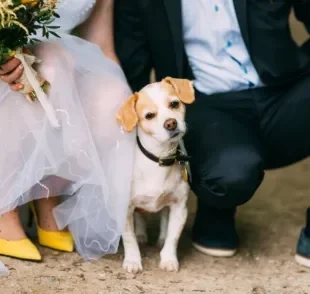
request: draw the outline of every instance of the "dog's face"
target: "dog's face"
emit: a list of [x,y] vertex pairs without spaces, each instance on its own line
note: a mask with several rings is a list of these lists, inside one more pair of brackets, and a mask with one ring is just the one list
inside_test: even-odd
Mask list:
[[163,143],[169,141],[177,141],[186,133],[185,114],[185,104],[190,104],[194,102],[194,90],[191,81],[183,79],[176,79],[168,77],[160,82],[151,84],[145,87],[139,92],[132,95],[121,108],[117,116],[117,118],[125,130],[130,133],[138,124],[143,133],[153,137],[158,141]]

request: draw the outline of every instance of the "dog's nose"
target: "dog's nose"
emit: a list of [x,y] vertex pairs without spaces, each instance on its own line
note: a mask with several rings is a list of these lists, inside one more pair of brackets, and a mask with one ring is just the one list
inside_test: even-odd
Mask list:
[[174,131],[177,127],[177,123],[176,119],[175,119],[169,118],[171,119],[167,119],[164,124],[164,128],[169,131]]

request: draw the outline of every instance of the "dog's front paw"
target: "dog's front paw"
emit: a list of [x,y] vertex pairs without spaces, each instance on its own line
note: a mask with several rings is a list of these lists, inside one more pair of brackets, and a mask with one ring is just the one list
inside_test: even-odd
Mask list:
[[143,269],[141,261],[137,260],[138,261],[130,260],[124,260],[123,265],[123,270],[124,268],[127,272],[136,274],[137,273],[142,272]]
[[179,269],[179,263],[177,259],[176,258],[174,259],[162,259],[160,262],[160,263],[159,267],[163,270],[170,272],[177,272]]

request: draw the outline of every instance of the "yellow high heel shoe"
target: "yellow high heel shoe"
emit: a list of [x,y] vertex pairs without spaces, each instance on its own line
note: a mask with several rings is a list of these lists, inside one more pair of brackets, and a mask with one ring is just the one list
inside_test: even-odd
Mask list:
[[34,244],[27,238],[21,240],[11,241],[3,239],[0,238],[0,255],[11,257],[24,260],[33,261],[39,261],[43,260],[38,250]]
[[33,261],[41,261],[42,259],[41,255],[39,251],[35,245],[27,238],[25,238],[18,240],[8,240],[1,238],[0,239],[0,255],[11,257],[24,260]]
[[39,225],[38,218],[35,207],[33,202],[30,203],[30,208],[32,213],[34,217],[35,223],[37,227],[38,243],[43,246],[61,251],[72,252],[74,249],[74,244],[72,236],[70,232],[56,231],[47,231],[42,229]]

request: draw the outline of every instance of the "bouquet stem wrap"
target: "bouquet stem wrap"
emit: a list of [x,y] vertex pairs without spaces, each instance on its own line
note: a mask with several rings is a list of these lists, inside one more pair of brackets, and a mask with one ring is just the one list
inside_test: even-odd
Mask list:
[[[41,104],[41,105],[46,113],[48,119],[50,123],[53,128],[60,128],[60,125],[56,116],[56,112],[48,99],[47,95],[42,88],[42,84],[49,83],[39,76],[37,72],[33,69],[32,65],[36,62],[38,62],[38,60],[35,56],[23,53],[21,48],[16,51],[16,53],[14,57],[20,60],[24,68],[24,72],[20,80],[21,84],[22,82],[25,88],[21,91],[28,97],[31,97],[32,93],[34,94]],[[32,101],[34,99],[28,98]]]

